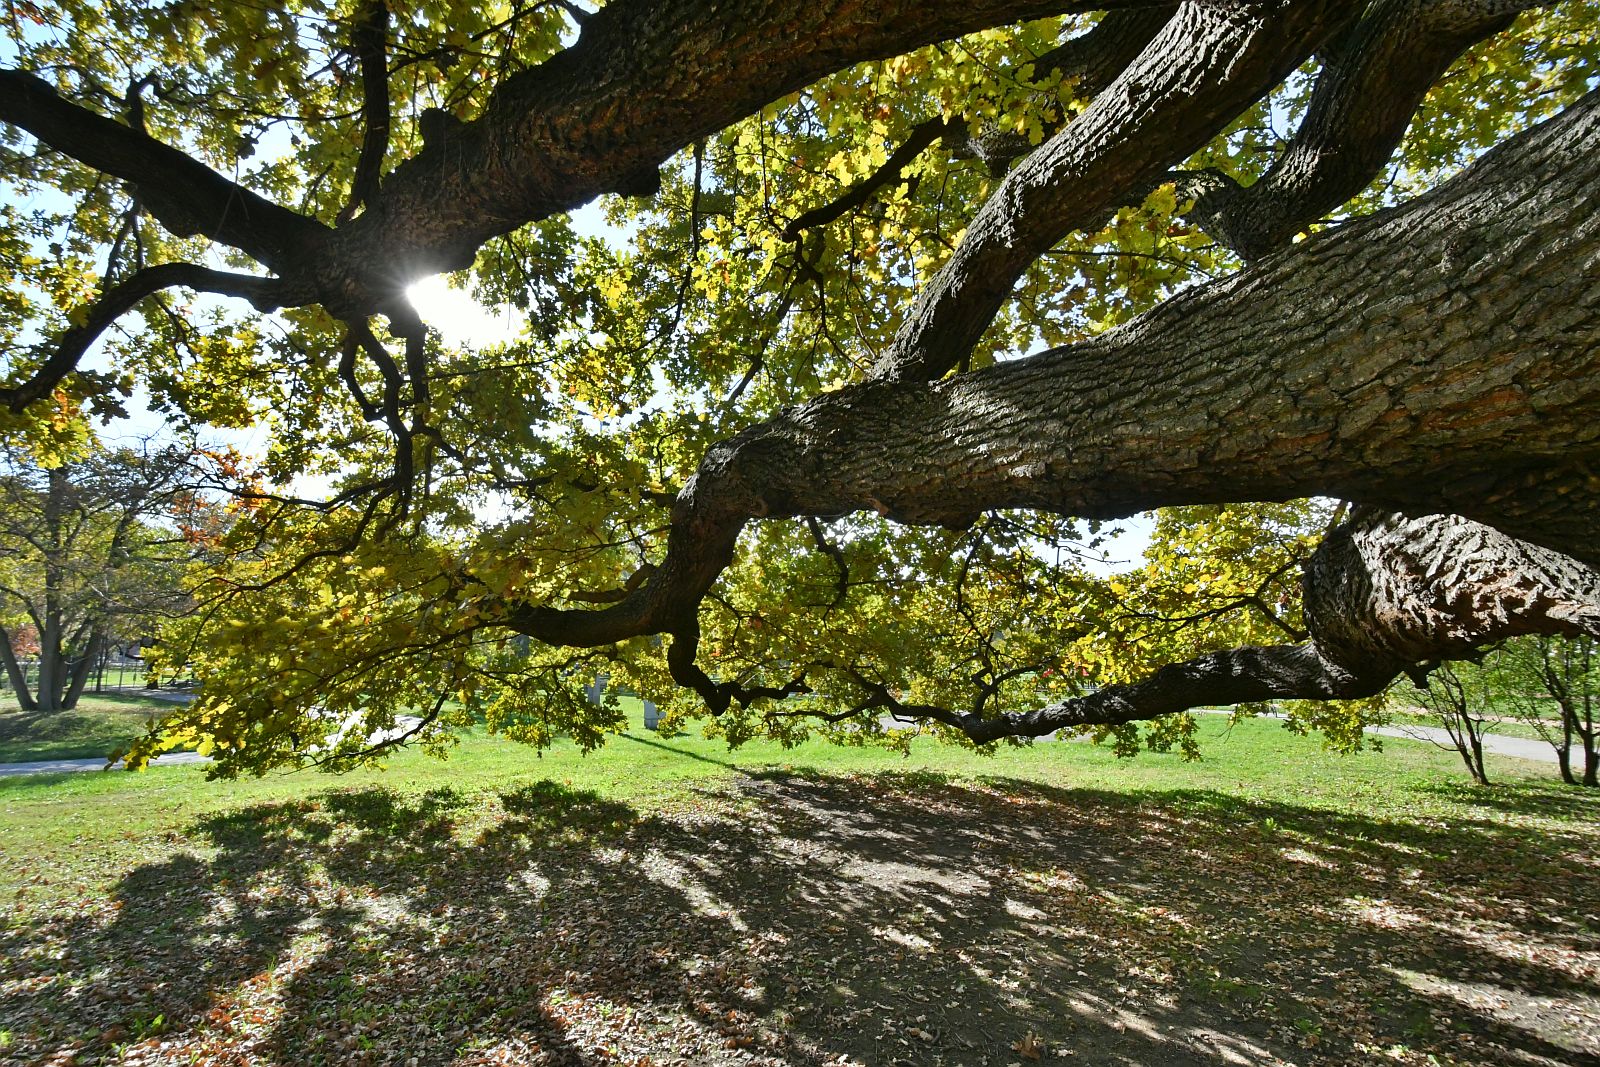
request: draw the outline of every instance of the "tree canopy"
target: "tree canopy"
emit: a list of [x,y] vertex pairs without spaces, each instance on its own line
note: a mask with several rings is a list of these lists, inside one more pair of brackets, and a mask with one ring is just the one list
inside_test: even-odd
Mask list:
[[[0,83],[5,260],[0,430],[49,461],[69,455],[136,385],[179,428],[267,426],[266,450],[232,487],[242,505],[196,580],[202,607],[164,646],[202,678],[203,696],[172,730],[216,747],[224,773],[310,758],[338,767],[373,756],[373,734],[441,741],[463,715],[538,744],[562,731],[593,744],[621,713],[587,701],[582,688],[602,671],[678,712],[709,708],[730,738],[818,729],[859,741],[898,719],[976,744],[1078,727],[1159,745],[1186,743],[1185,709],[1273,700],[1367,700],[1395,678],[1519,633],[1596,631],[1595,461],[1600,424],[1599,10],[1589,0],[1191,0],[1168,2],[701,0],[457,3],[446,0],[280,0],[220,7],[181,0],[68,0],[9,6]],[[521,333],[490,345],[451,342],[406,299],[407,285],[442,271],[485,303],[519,309]],[[1108,520],[1166,506],[1148,567],[1113,579],[1083,567],[1081,546]],[[1297,704],[1297,714],[1349,741],[1351,718]],[[574,224],[573,210],[599,198],[609,227]]]

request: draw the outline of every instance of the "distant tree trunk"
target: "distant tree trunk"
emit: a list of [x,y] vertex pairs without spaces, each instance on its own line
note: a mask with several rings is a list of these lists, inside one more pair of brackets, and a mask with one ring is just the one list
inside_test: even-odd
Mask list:
[[85,620],[73,633],[68,634],[56,607],[47,623],[41,640],[40,675],[36,689],[38,706],[40,711],[66,711],[75,707],[85,685],[93,662],[95,643],[99,640],[97,627]]
[[[1553,737],[1546,737],[1555,747],[1555,759],[1562,770],[1562,781],[1569,785],[1576,785],[1579,781],[1573,775],[1573,737],[1578,735],[1578,715],[1562,686],[1550,658],[1549,649],[1549,637],[1539,641],[1539,652],[1543,658],[1545,687],[1562,708],[1562,739],[1556,743]],[[1541,725],[1538,733],[1545,733]]]
[[1579,659],[1576,672],[1583,682],[1581,690],[1573,696],[1573,716],[1577,733],[1583,744],[1585,766],[1583,784],[1590,787],[1600,787],[1600,754],[1597,750],[1596,710],[1595,705],[1596,696],[1593,676],[1595,643],[1591,637],[1577,640],[1575,654]]
[[1555,748],[1560,776],[1565,783],[1575,785],[1579,784],[1572,771],[1571,754],[1571,747],[1573,732],[1570,721],[1564,715],[1562,741],[1554,746]]
[[3,661],[9,683],[23,711],[38,711],[38,704],[30,691],[26,675],[16,657],[12,646],[10,634],[4,627],[0,627],[0,661]]
[[60,634],[58,625],[48,624],[41,630],[41,644],[37,677],[35,681],[35,689],[39,710],[48,711],[59,710],[59,698],[61,690]]
[[1458,669],[1450,664],[1444,664],[1434,672],[1424,693],[1425,701],[1439,717],[1454,746],[1474,780],[1485,787],[1491,784],[1487,776],[1482,743],[1484,716],[1474,705],[1477,701]]
[[1586,636],[1560,641],[1545,637],[1538,642],[1540,676],[1548,692],[1560,708],[1562,724],[1560,744],[1547,737],[1556,747],[1563,780],[1571,784],[1580,784],[1572,769],[1572,751],[1575,739],[1582,744],[1584,767],[1581,785],[1600,786],[1600,754],[1596,750],[1595,696],[1593,676],[1594,640]]
[[76,707],[99,655],[104,639],[102,632],[99,628],[92,628],[86,641],[82,644],[79,656],[69,664],[67,673],[68,683],[60,706],[61,710],[71,710]]
[[46,712],[61,710],[61,699],[66,682],[63,658],[64,617],[63,512],[68,485],[65,467],[57,467],[48,473],[44,511],[44,585],[43,614],[40,629],[39,673],[36,690],[39,709]]
[[1580,784],[1572,771],[1572,753],[1573,741],[1578,732],[1578,723],[1569,685],[1572,653],[1568,646],[1557,646],[1554,638],[1540,637],[1535,644],[1537,657],[1536,670],[1546,692],[1557,701],[1561,717],[1561,732],[1558,739],[1549,734],[1537,706],[1533,710],[1530,720],[1541,735],[1555,747],[1560,774],[1564,782],[1575,785]]
[[1466,731],[1470,743],[1471,755],[1470,765],[1477,780],[1481,785],[1489,785],[1484,763],[1484,751],[1482,745],[1482,730],[1480,724],[1474,724],[1474,728],[1470,728]]
[[1575,732],[1582,743],[1584,762],[1583,785],[1591,787],[1600,786],[1600,751],[1597,751],[1597,736],[1590,697],[1585,693],[1584,700],[1584,713],[1581,717],[1574,715]]

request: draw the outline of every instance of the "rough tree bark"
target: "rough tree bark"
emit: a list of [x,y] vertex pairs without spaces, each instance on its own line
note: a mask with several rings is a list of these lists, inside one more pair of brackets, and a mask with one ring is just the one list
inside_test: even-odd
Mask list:
[[694,612],[749,520],[872,509],[899,521],[964,527],[989,508],[1040,508],[1074,515],[1113,516],[1166,503],[1289,498],[1322,492],[1422,514],[1455,510],[1506,532],[1460,518],[1362,520],[1326,542],[1306,576],[1315,643],[1299,649],[1241,649],[1169,669],[1138,688],[1114,690],[1060,712],[980,723],[937,709],[896,710],[954,721],[975,737],[1048,732],[1063,725],[1128,721],[1206,704],[1289,697],[1355,697],[1375,693],[1406,667],[1468,653],[1474,646],[1521,632],[1597,632],[1595,496],[1583,492],[1600,447],[1600,201],[1600,95],[1592,95],[1561,116],[1494,150],[1461,177],[1405,207],[1300,244],[1232,278],[1194,290],[1096,341],[933,382],[872,381],[788,410],[715,449],[678,499],[668,558],[632,596],[604,611],[518,610],[514,628],[551,643],[602,644],[640,632],[673,631],[676,675],[719,707],[744,695],[693,666]]
[[1495,2],[1415,4],[1390,0],[1377,4],[1324,51],[1325,68],[1296,134],[1267,173],[1246,189],[1214,170],[1187,177],[1185,190],[1200,197],[1192,217],[1212,235],[1250,260],[1278,250],[1310,219],[1321,217],[1359,193],[1395,151],[1427,92],[1470,45],[1508,26],[1521,5]]

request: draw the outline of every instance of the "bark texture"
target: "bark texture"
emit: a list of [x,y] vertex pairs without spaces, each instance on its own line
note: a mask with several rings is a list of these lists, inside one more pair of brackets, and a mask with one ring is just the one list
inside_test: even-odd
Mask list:
[[1403,137],[1425,95],[1469,46],[1509,26],[1517,11],[1533,3],[1382,0],[1330,44],[1307,113],[1285,151],[1261,179],[1244,189],[1216,171],[1192,176],[1180,184],[1198,199],[1193,218],[1217,239],[1251,260],[1273,252],[1307,224],[1334,210],[1361,191],[1385,165]]
[[904,521],[963,526],[991,507],[1040,507],[1078,515],[1109,516],[1180,500],[1283,499],[1318,492],[1414,510],[1457,511],[1595,563],[1593,504],[1558,490],[1585,484],[1599,444],[1600,290],[1594,285],[1600,252],[1600,98],[1591,96],[1567,114],[1490,154],[1468,174],[1407,207],[1296,247],[1232,279],[1191,291],[1092,343],[1045,353],[938,383],[874,383],[829,395],[746,432],[715,455],[686,495],[690,509],[762,516],[835,513],[869,507]]
[[1086,226],[1121,204],[1131,189],[1139,189],[1213,138],[1229,120],[1284,77],[1333,31],[1348,8],[1340,2],[1303,2],[1271,7],[1217,5],[1193,0],[1183,6],[1116,79],[1080,115],[1020,164],[978,212],[952,259],[921,292],[903,328],[873,369],[874,378],[928,380],[942,376],[969,354],[1027,267],[1074,229]]
[[[714,449],[678,499],[667,559],[633,595],[595,613],[528,607],[512,614],[515,628],[552,643],[601,644],[646,631],[675,633],[674,675],[723,706],[741,694],[693,667],[694,613],[749,520],[873,509],[898,521],[963,527],[992,508],[1033,508],[1102,517],[1175,502],[1281,499],[1322,492],[1423,514],[1454,511],[1479,520],[1435,517],[1331,537],[1308,576],[1316,641],[1300,648],[1238,650],[1166,669],[1135,694],[1116,692],[1006,732],[1047,732],[1080,721],[1125,721],[1202,704],[1287,697],[1355,697],[1377,691],[1407,665],[1447,658],[1518,632],[1592,632],[1595,498],[1585,488],[1600,450],[1600,193],[1600,95],[1592,95],[1566,113],[1494,150],[1461,177],[1405,207],[1294,247],[1235,277],[1190,292],[1099,340],[936,382],[880,381],[842,390],[785,412]],[[999,728],[960,721],[975,738]]]
[[[746,520],[875,510],[898,521],[964,527],[990,508],[1036,508],[1106,518],[1168,503],[1287,498],[1322,493],[1421,512],[1456,511],[1589,563],[1599,563],[1593,495],[1562,492],[1587,484],[1600,447],[1600,288],[1600,96],[1594,96],[1489,154],[1461,177],[1407,206],[1294,247],[1237,276],[1186,293],[1102,338],[933,383],[880,381],[840,390],[780,414],[713,449],[678,499],[669,561],[627,602],[601,612],[547,616],[594,633],[601,619],[641,618],[652,598],[713,575]],[[662,602],[693,603],[703,589]]]

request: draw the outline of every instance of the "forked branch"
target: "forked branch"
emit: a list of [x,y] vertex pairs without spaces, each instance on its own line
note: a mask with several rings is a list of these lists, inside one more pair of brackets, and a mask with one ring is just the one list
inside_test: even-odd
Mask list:
[[1191,1],[1180,8],[1130,65],[1074,120],[1016,167],[978,212],[953,256],[921,291],[896,338],[871,370],[872,377],[884,380],[934,380],[962,364],[1028,267],[1072,230],[1086,226],[1120,204],[1129,189],[1141,188],[1201,147],[1319,46],[1344,21],[1345,4],[1300,0],[1269,10],[1213,4]]
[[51,394],[76,367],[85,353],[112,323],[144,299],[167,288],[178,287],[248,300],[259,311],[271,311],[279,306],[283,285],[279,280],[220,271],[188,263],[169,263],[143,268],[105,293],[97,303],[84,310],[82,323],[65,331],[55,344],[53,352],[33,374],[15,386],[0,388],[0,405],[18,414],[28,405]]
[[[636,592],[600,611],[511,606],[504,617],[510,627],[552,644],[607,644],[645,633],[674,633],[673,676],[720,701],[732,696],[693,666],[698,604],[730,561],[741,529],[752,519],[844,514],[869,508],[902,522],[962,527],[987,510],[1015,507],[1106,518],[1159,504],[1228,499],[1280,499],[1317,493],[1464,513],[1507,533],[1470,523],[1471,536],[1434,555],[1447,568],[1473,558],[1472,537],[1532,540],[1593,567],[1600,559],[1591,534],[1599,515],[1573,503],[1600,454],[1600,428],[1576,439],[1570,427],[1600,425],[1600,295],[1585,268],[1600,250],[1600,94],[1593,94],[1564,113],[1487,154],[1461,177],[1395,211],[1314,239],[1237,276],[1191,290],[1139,320],[1087,343],[932,383],[877,381],[843,389],[782,413],[713,448],[678,497],[665,560]],[[1411,633],[1392,619],[1362,619],[1354,608],[1323,612],[1314,654],[1263,653],[1249,684],[1278,686],[1267,695],[1356,694],[1325,667],[1331,662],[1365,685],[1365,665],[1422,661],[1440,649],[1426,624],[1417,647],[1389,641],[1356,658],[1357,634],[1334,637],[1332,620],[1349,617],[1376,634]],[[1498,324],[1466,340],[1438,327],[1442,310],[1471,301],[1478,322]],[[1472,609],[1492,619],[1517,592],[1495,585],[1495,596]],[[1183,670],[1221,679],[1235,669],[1226,657]],[[1179,416],[1206,411],[1234,412],[1225,437],[1210,421]],[[1582,604],[1566,616],[1532,605],[1544,625],[1577,624]],[[1405,301],[1371,287],[1373,272],[1399,280]],[[1548,313],[1533,316],[1523,297],[1534,278]],[[1166,707],[1168,680],[1167,674],[1138,707]],[[1411,409],[1432,413],[1422,427],[1398,422],[1389,413]],[[1294,402],[1306,395],[1337,394],[1338,404]],[[1062,716],[1110,705],[1114,693]],[[1526,552],[1510,574],[1536,571]]]
[[231,181],[185,153],[146,134],[65,99],[45,80],[23,71],[0,69],[0,119],[28,132],[53,149],[135,186],[142,204],[173,233],[179,236],[202,235],[242,250],[274,272],[284,274],[293,267],[296,254],[320,239],[327,231],[321,224],[280,206]]
[[365,126],[361,151],[352,180],[350,198],[338,221],[342,223],[353,217],[359,207],[371,203],[378,194],[383,161],[389,144],[391,124],[387,61],[387,40],[390,22],[387,0],[370,0],[354,31],[352,46],[359,65],[363,95],[362,115]]
[[1217,171],[1178,175],[1180,192],[1196,200],[1191,219],[1212,237],[1251,261],[1285,246],[1295,234],[1355,196],[1379,174],[1403,138],[1419,105],[1448,69],[1469,47],[1507,28],[1518,10],[1539,6],[1543,0],[1455,2],[1448,0],[1387,0],[1376,5],[1329,47],[1306,113],[1287,148],[1261,178],[1246,188]]

